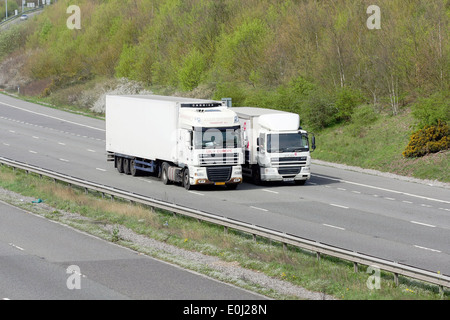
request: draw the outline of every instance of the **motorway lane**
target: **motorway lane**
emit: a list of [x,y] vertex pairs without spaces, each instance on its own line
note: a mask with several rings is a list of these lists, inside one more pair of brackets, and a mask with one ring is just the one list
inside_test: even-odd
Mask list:
[[[0,300],[5,299],[17,300],[28,299],[132,299],[223,300],[264,299],[261,296],[154,259],[70,228],[0,202]],[[68,279],[74,274],[66,272],[69,266],[77,266],[79,270],[79,287],[70,289],[67,284]],[[78,282],[73,280],[68,283],[74,285]]]
[[143,177],[137,178],[118,174],[106,160],[104,145],[104,121],[83,117],[23,102],[7,97],[5,108],[1,107],[0,118],[2,140],[0,144],[0,155],[86,179],[190,207],[256,224],[321,242],[432,270],[450,274],[449,251],[450,245],[450,214],[449,189],[435,187],[319,165],[313,165],[313,178],[304,186],[277,184],[258,186],[245,183],[234,191],[217,188],[200,189],[189,192],[178,186],[166,186],[153,177]]

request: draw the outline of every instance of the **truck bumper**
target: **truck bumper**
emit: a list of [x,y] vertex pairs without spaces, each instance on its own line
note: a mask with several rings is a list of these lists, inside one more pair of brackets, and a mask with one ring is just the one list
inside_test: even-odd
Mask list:
[[295,181],[306,180],[310,179],[310,168],[308,167],[302,167],[299,173],[295,174],[296,175],[290,174],[281,174],[278,172],[278,168],[261,168],[261,180],[264,181]]
[[229,181],[221,182],[214,182],[207,179],[195,179],[193,185],[220,185],[237,184],[242,183],[242,177],[240,178],[236,178],[238,177],[227,180]]
[[211,173],[209,175],[206,167],[195,168],[194,172],[191,175],[191,185],[222,185],[239,184],[243,182],[242,172],[242,168],[239,164],[238,166],[234,166],[226,168],[224,166],[224,170],[230,170],[229,176],[228,174],[226,179],[219,179],[213,177]]

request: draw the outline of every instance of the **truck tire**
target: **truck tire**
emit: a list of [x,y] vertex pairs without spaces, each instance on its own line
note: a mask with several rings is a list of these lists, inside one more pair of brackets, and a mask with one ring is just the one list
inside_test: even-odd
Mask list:
[[234,184],[227,184],[226,186],[228,190],[234,190],[236,189],[238,185],[237,183],[232,183]]
[[189,169],[187,168],[186,168],[183,173],[183,185],[186,190],[190,190],[192,189],[192,185],[190,183],[189,173]]
[[123,158],[121,157],[116,156],[115,160],[116,162],[116,167],[119,173],[123,173],[124,172],[123,165]]
[[123,170],[125,174],[129,175],[131,174],[130,169],[130,159],[126,158],[124,158],[123,161]]
[[140,172],[139,170],[135,168],[135,159],[134,159],[130,161],[130,174],[133,176],[138,176]]
[[306,181],[307,180],[296,180],[294,181],[296,185],[305,185]]
[[164,162],[161,166],[161,179],[164,185],[165,183],[165,185],[169,184],[168,173],[168,167],[167,163]]

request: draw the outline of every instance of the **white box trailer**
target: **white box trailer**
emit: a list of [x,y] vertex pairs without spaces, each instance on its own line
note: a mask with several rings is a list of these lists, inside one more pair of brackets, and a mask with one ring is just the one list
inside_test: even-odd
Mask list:
[[239,120],[236,114],[221,101],[150,95],[136,95],[128,96],[106,95],[106,150],[108,154],[108,160],[114,161],[115,166],[120,173],[135,175],[144,172],[150,172],[160,177],[165,184],[172,182],[180,182],[187,190],[196,185],[225,185],[233,190],[242,180],[243,153]]
[[252,178],[254,183],[258,184],[263,181],[293,181],[297,184],[304,184],[310,177],[310,169],[311,157],[310,152],[315,149],[315,139],[312,135],[312,145],[310,149],[309,142],[308,133],[300,128],[300,120],[298,114],[271,109],[250,107],[233,107],[232,110],[238,115],[242,127],[244,144],[245,162],[243,166],[243,175]]

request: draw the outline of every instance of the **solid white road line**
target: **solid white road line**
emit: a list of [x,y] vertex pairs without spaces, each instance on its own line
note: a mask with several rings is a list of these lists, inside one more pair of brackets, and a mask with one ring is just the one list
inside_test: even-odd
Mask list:
[[421,246],[415,245],[414,246],[414,247],[422,249],[429,251],[440,253],[442,252],[439,250],[429,248]]
[[414,221],[410,221],[411,223],[420,225],[434,228],[437,226],[429,224],[428,224],[420,222]]
[[339,207],[340,208],[349,209],[349,207],[341,205],[330,203],[331,206]]
[[269,192],[270,193],[279,194],[279,192],[267,189],[262,189],[262,191]]
[[[407,196],[414,197],[431,201],[446,203],[450,204],[450,201],[438,199],[433,198],[414,194],[409,193],[385,188],[378,187],[360,183],[339,179],[329,177],[318,174],[314,174],[317,176],[325,178],[330,180],[337,181],[342,183],[346,183],[355,185],[374,189],[403,195]],[[378,195],[373,195],[376,196]]]
[[256,210],[264,211],[265,212],[269,211],[269,210],[262,208],[251,206],[249,207]]
[[68,123],[74,124],[80,126],[96,130],[105,132],[105,130],[103,129],[98,128],[82,124],[70,121],[56,117],[48,115],[42,113],[36,112],[23,108],[22,108],[12,105],[2,102],[0,104],[13,108],[27,112],[38,115],[61,121]]
[[345,228],[340,227],[332,225],[326,224],[321,224],[324,226],[333,228],[341,230],[345,230]]
[[22,251],[24,251],[24,249],[12,243],[9,243],[9,245],[13,247]]
[[202,193],[189,190],[188,192],[194,194],[202,196],[204,196],[204,194],[202,194]]

